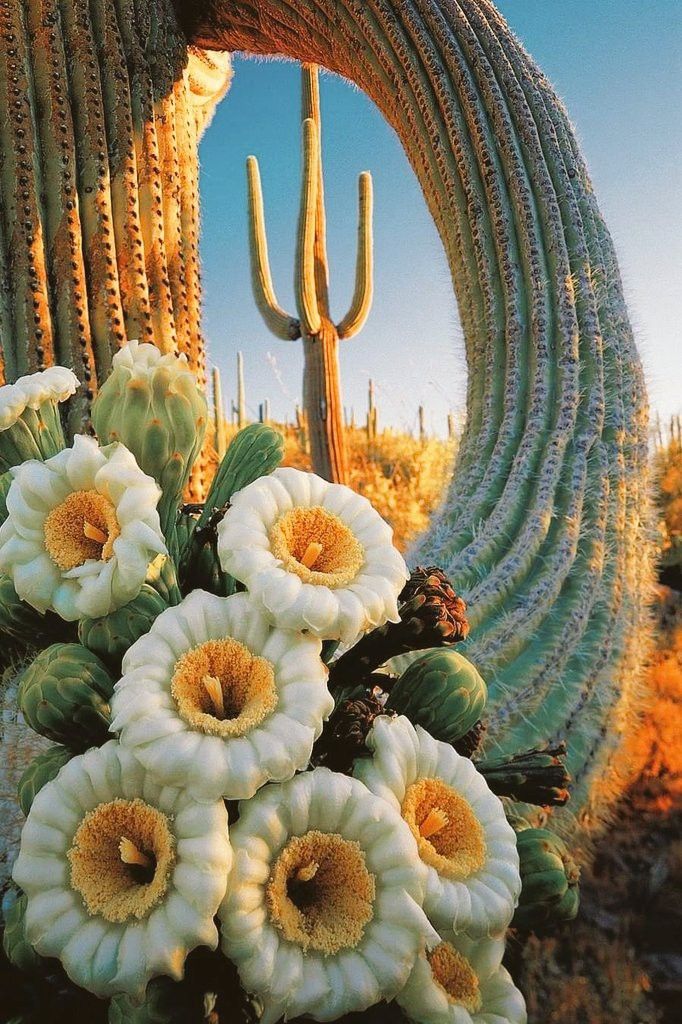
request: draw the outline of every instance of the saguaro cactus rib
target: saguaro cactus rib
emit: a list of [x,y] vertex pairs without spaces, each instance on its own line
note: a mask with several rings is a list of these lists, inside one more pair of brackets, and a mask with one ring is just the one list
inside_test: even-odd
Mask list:
[[[0,94],[7,97],[8,116],[0,127],[3,158],[0,173],[0,289],[0,326],[6,379],[57,361],[71,365],[85,383],[71,409],[74,425],[86,417],[99,375],[106,374],[113,352],[125,338],[140,338],[184,350],[201,376],[205,362],[199,322],[197,139],[210,113],[211,99],[223,94],[230,80],[228,55],[199,56],[195,48],[190,51],[168,0],[17,0],[0,6]],[[193,91],[197,90],[200,112],[193,110]],[[192,68],[202,65],[199,79]]]
[[[257,6],[214,0],[194,8],[193,39],[202,44],[315,61],[351,78],[372,97],[398,133],[422,185],[451,263],[469,358],[468,421],[453,482],[444,510],[415,553],[445,565],[471,602],[474,624],[469,653],[489,677],[493,723],[503,751],[567,732],[570,769],[578,781],[574,810],[589,818],[618,773],[616,732],[631,712],[638,668],[632,640],[647,628],[643,607],[648,577],[647,491],[643,445],[646,404],[612,249],[564,110],[542,75],[521,48],[489,0],[367,0],[269,0]],[[569,826],[568,811],[557,814]]]
[[[52,337],[46,269],[39,257],[42,240],[35,226],[40,223],[42,180],[33,133],[26,130],[30,116],[32,86],[30,62],[26,53],[20,53],[14,43],[22,29],[20,12],[15,5],[8,4],[0,8],[0,107],[5,113],[0,124],[0,142],[3,158],[0,162],[0,176],[3,200],[0,206],[0,272],[1,276],[0,325],[5,376],[10,378],[41,369],[53,361],[49,356]],[[34,168],[41,188],[30,188],[30,173]]]

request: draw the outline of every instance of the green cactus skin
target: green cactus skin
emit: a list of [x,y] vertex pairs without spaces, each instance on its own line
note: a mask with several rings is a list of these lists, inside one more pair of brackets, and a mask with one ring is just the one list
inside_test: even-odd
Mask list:
[[3,909],[4,929],[2,943],[4,952],[9,962],[19,970],[29,973],[39,970],[44,961],[35,951],[26,938],[24,924],[27,902],[26,895],[13,887],[14,891],[8,892],[3,899]]
[[519,853],[522,888],[520,899],[512,923],[513,928],[523,931],[530,931],[571,921],[576,917],[579,906],[579,870],[561,839],[546,828],[525,828],[517,833],[517,848]]
[[471,662],[454,650],[441,649],[430,651],[414,661],[391,687],[385,709],[407,716],[415,724],[419,724],[436,739],[452,744],[463,737],[481,718],[486,705],[487,689],[485,682]]
[[298,317],[287,314],[278,303],[271,279],[259,167],[254,156],[247,161],[252,279],[255,300],[266,324],[276,337],[286,341],[303,339],[305,365],[303,397],[309,427],[313,470],[326,479],[341,483],[347,483],[348,469],[338,362],[339,341],[352,337],[360,331],[370,311],[373,291],[372,178],[366,171],[359,178],[359,220],[355,291],[349,312],[337,325],[332,321],[329,306],[329,272],[326,245],[326,219],[321,149],[321,124],[318,67],[306,63],[302,70],[303,173],[295,277]]
[[230,502],[232,495],[260,477],[269,474],[281,463],[284,450],[284,437],[266,424],[254,423],[237,432],[219,466],[202,510],[193,527],[181,518],[178,523],[185,536],[180,555],[180,577],[183,589],[201,588],[226,596],[234,592],[236,582],[220,569],[215,546],[216,538],[214,520]]
[[152,586],[145,584],[137,597],[131,602],[107,616],[97,619],[81,619],[78,628],[78,634],[81,644],[99,657],[115,674],[119,672],[123,655],[134,642],[148,632],[157,616],[170,605]]
[[39,409],[25,408],[14,424],[5,430],[0,431],[0,472],[5,472],[27,460],[36,459],[43,461],[59,453],[66,445],[57,402],[44,402]]
[[280,465],[284,452],[284,440],[283,435],[266,424],[254,423],[239,431],[232,440],[223,459],[220,464],[206,499],[205,506],[197,524],[201,529],[207,525],[213,512],[226,506],[234,494],[255,480],[270,473]]
[[37,755],[21,776],[17,788],[20,805],[23,813],[27,817],[35,797],[45,784],[55,778],[59,771],[73,757],[73,752],[62,746],[56,745],[41,754]]
[[547,81],[489,0],[460,0],[455,5],[428,0],[263,0],[254,19],[251,4],[180,0],[190,38],[196,44],[313,61],[353,80],[373,99],[400,138],[422,186],[450,262],[469,363],[467,422],[448,496],[432,527],[409,554],[410,563],[441,564],[470,606],[472,631],[466,652],[489,683],[487,750],[503,755],[565,737],[575,784],[570,809],[553,812],[557,829],[573,830],[577,819],[587,827],[603,819],[610,798],[620,791],[627,767],[618,749],[639,701],[640,669],[647,655],[648,620],[645,606],[652,576],[647,449],[647,405],[642,372],[626,310],[615,253],[565,109]]
[[207,402],[191,372],[178,373],[165,367],[157,367],[148,386],[131,377],[124,367],[115,367],[101,387],[92,409],[93,424],[101,444],[120,441],[133,453],[140,468],[157,482],[162,491],[158,507],[162,528],[167,539],[175,524],[178,506],[189,481],[191,470],[201,450],[208,422]]
[[9,577],[0,573],[0,634],[24,645],[34,646],[60,639],[70,639],[73,634],[73,627],[51,613],[43,615],[32,608],[19,598]]
[[101,660],[80,644],[59,644],[51,646],[40,652],[24,672],[19,685],[19,704],[28,725],[36,732],[76,752],[107,741],[110,718],[109,700],[113,691],[114,681]]

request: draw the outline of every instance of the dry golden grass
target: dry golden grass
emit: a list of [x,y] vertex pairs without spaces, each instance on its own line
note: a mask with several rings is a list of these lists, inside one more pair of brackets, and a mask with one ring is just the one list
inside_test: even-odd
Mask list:
[[[432,437],[422,441],[409,435],[384,430],[370,443],[365,429],[349,428],[346,433],[350,468],[350,486],[368,498],[379,512],[393,526],[395,543],[402,551],[427,526],[431,512],[440,505],[457,444]],[[284,433],[285,439],[284,465],[306,470],[311,470],[310,458],[305,449],[304,439],[296,428],[273,424],[274,428]],[[235,428],[227,428],[228,442],[235,433]]]

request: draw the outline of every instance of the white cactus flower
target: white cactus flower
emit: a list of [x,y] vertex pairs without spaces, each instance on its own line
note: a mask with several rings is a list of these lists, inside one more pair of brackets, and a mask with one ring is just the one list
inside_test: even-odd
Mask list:
[[6,498],[8,517],[0,528],[0,570],[11,577],[18,596],[40,612],[52,610],[66,620],[104,616],[138,596],[151,562],[166,551],[156,507],[161,493],[155,482],[141,471],[131,453],[119,443],[100,448],[93,438],[77,435],[73,446],[42,462],[34,459],[10,470],[14,478]]
[[0,474],[30,459],[47,459],[63,449],[66,444],[60,419],[58,405],[73,395],[79,386],[79,381],[73,372],[65,367],[53,366],[43,371],[21,377],[15,383],[0,386]]
[[232,503],[218,529],[218,551],[223,569],[245,584],[276,625],[286,629],[307,631],[323,639],[337,639],[350,644],[366,630],[398,619],[397,598],[409,575],[404,560],[392,543],[392,530],[367,500],[349,488],[327,482],[316,475],[282,467],[252,483],[233,496]]
[[198,805],[184,791],[156,784],[130,752],[113,741],[74,758],[36,795],[22,833],[20,852],[13,871],[14,880],[27,894],[26,937],[41,956],[59,958],[71,980],[103,999],[122,992],[141,1000],[148,981],[161,973],[180,980],[188,952],[200,944],[216,948],[218,936],[213,918],[224,895],[232,858],[226,810],[222,802]]
[[274,629],[249,595],[242,593],[225,598],[195,590],[176,607],[167,609],[154,622],[149,633],[139,639],[123,657],[123,678],[117,683],[112,700],[112,728],[154,776],[168,785],[183,785],[196,800],[247,799],[269,780],[284,781],[308,764],[312,749],[334,704],[326,685],[327,670],[321,659],[320,640]]
[[0,387],[0,432],[9,429],[20,417],[27,408],[36,411],[47,403],[61,403],[73,395],[79,386],[78,378],[70,369],[60,366],[53,366],[43,371],[21,377],[15,382]]
[[421,857],[429,871],[424,908],[434,925],[478,937],[501,934],[511,921],[521,888],[515,833],[506,819],[502,804],[469,759],[461,756],[449,745],[434,739],[420,726],[414,727],[404,715],[396,718],[382,716],[375,721],[366,743],[374,756],[356,760],[354,774],[375,794],[391,803],[402,815],[415,837]]
[[396,1000],[410,1019],[421,1024],[526,1024],[527,1018],[525,1002],[502,963],[505,945],[502,939],[473,940],[464,935],[444,930],[439,945],[420,955],[405,987]]
[[358,781],[320,768],[296,776],[286,784],[266,786],[253,800],[240,805],[240,819],[230,832],[235,856],[226,896],[219,912],[223,952],[236,963],[243,986],[260,999],[264,1007],[263,1024],[306,1014],[319,1021],[333,1020],[346,1013],[363,1010],[382,999],[391,999],[400,991],[428,942],[438,941],[421,908],[424,874],[410,830],[388,803],[378,800]]

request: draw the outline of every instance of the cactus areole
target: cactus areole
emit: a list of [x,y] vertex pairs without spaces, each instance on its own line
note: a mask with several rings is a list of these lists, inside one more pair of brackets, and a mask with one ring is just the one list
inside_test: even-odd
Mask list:
[[605,797],[617,790],[621,762],[617,751],[635,701],[646,636],[645,596],[650,578],[645,392],[612,245],[566,112],[551,87],[489,0],[178,0],[17,0],[0,6],[0,107],[8,113],[0,129],[0,374],[10,381],[56,362],[72,366],[84,385],[71,404],[71,429],[79,427],[120,343],[134,337],[185,352],[202,375],[205,360],[199,322],[197,143],[201,128],[229,81],[228,51],[277,54],[326,67],[352,80],[372,98],[401,139],[435,220],[450,264],[468,359],[468,417],[456,468],[443,509],[410,560],[444,567],[471,608],[472,640],[466,652],[488,683],[493,757],[566,738],[575,786],[570,806],[586,823],[600,816]]

